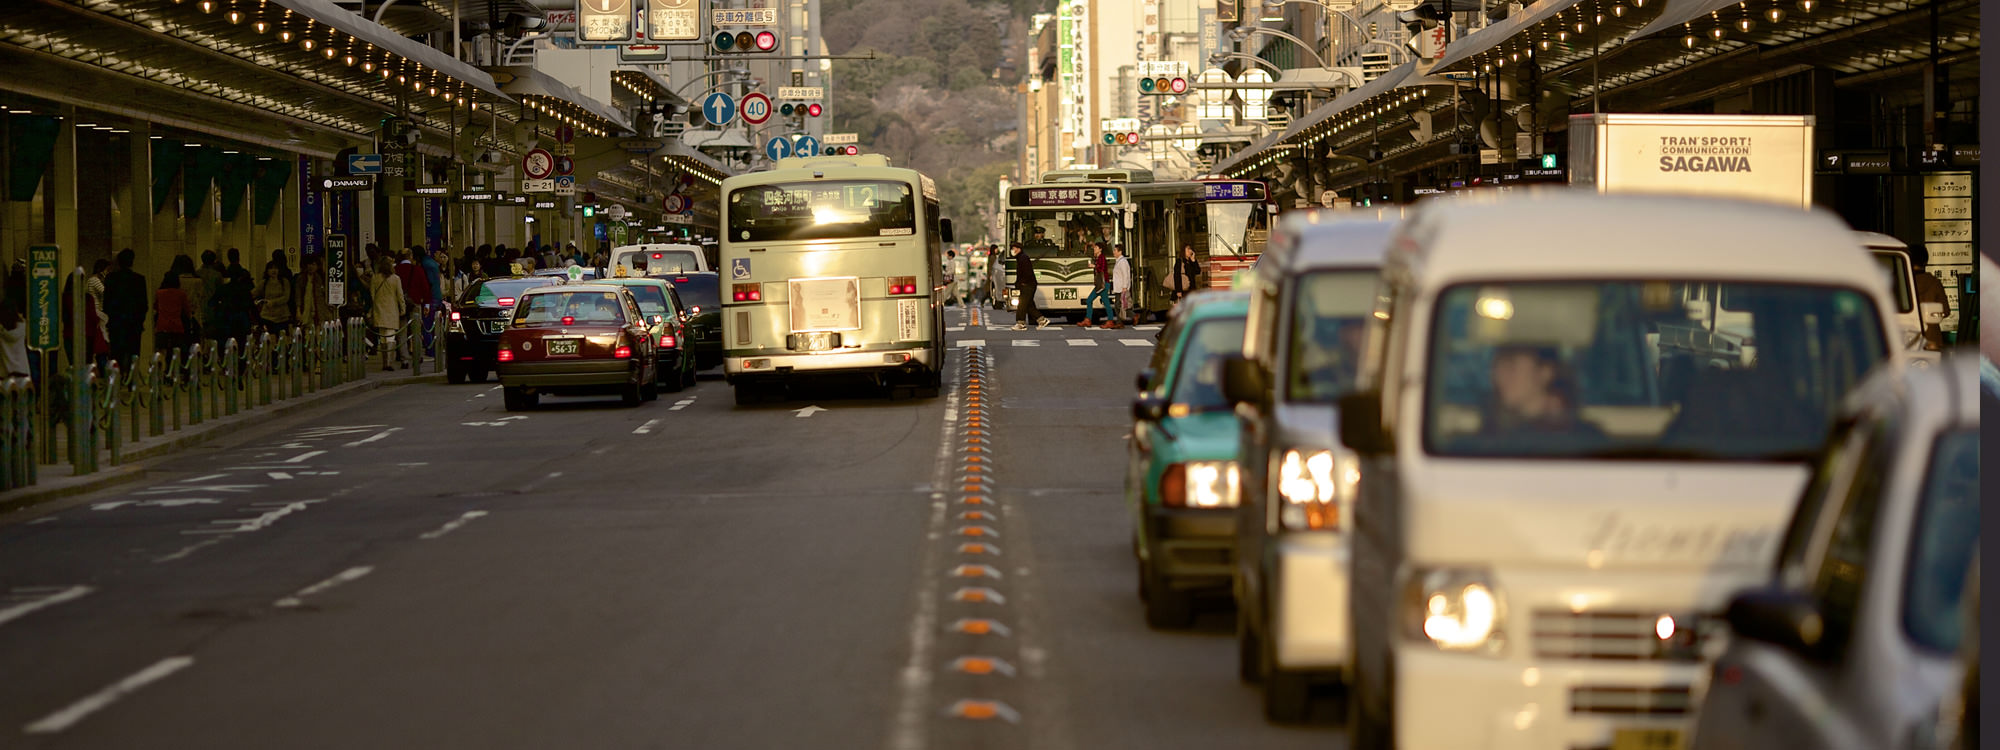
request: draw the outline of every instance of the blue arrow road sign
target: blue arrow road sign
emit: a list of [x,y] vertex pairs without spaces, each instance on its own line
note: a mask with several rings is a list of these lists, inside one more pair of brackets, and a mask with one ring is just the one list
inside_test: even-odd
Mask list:
[[355,175],[380,175],[383,171],[383,156],[379,154],[349,154],[347,158],[348,173]]
[[793,146],[796,153],[809,155],[817,153],[819,148],[819,142],[814,138],[810,136],[800,135],[797,139]]
[[708,122],[714,125],[725,125],[734,119],[736,112],[736,104],[733,98],[726,93],[716,92],[708,95],[703,101],[703,113]]
[[791,156],[792,147],[789,141],[781,137],[773,137],[768,140],[766,146],[766,154],[773,161]]

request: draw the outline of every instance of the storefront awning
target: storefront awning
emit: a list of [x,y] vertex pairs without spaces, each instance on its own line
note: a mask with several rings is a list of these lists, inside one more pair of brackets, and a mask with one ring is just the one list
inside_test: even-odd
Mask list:
[[1455,66],[1495,47],[1520,33],[1585,1],[1581,0],[1539,0],[1522,12],[1450,43],[1444,57],[1427,67],[1427,72],[1442,72],[1450,70]]
[[498,66],[487,69],[503,91],[522,100],[526,107],[556,119],[597,131],[599,135],[616,135],[631,132],[632,126],[620,112],[531,66]]
[[507,99],[488,74],[475,67],[454,59],[451,55],[415,41],[339,6],[329,0],[267,0],[272,4],[292,11],[361,41],[465,83],[497,99]]

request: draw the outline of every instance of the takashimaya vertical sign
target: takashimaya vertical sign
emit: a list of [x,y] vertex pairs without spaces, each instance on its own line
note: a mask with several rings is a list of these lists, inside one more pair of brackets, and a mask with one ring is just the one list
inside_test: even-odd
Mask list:
[[1090,57],[1088,3],[1081,0],[1066,2],[1058,5],[1058,71],[1061,105],[1059,112],[1060,131],[1070,138],[1069,148],[1080,150],[1092,144],[1088,120],[1092,111],[1089,93],[1090,79]]
[[579,0],[578,34],[580,40],[585,42],[614,43],[630,42],[633,38],[635,9],[635,0]]
[[647,0],[647,9],[648,39],[655,41],[678,41],[697,40],[703,37],[700,21],[700,0]]

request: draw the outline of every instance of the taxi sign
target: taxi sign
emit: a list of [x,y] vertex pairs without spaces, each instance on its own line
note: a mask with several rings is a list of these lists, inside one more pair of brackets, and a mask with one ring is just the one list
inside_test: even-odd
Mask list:
[[573,282],[583,280],[585,273],[583,268],[579,265],[573,265],[566,269],[567,279]]

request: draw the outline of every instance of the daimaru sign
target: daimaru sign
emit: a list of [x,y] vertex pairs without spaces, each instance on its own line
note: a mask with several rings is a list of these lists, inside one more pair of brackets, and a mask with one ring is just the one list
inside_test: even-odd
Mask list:
[[1804,207],[1810,205],[1813,168],[1813,117],[1783,115],[1685,115],[1597,114],[1573,116],[1570,128],[1572,182],[1606,192],[1672,193],[1736,197],[1777,202]]

